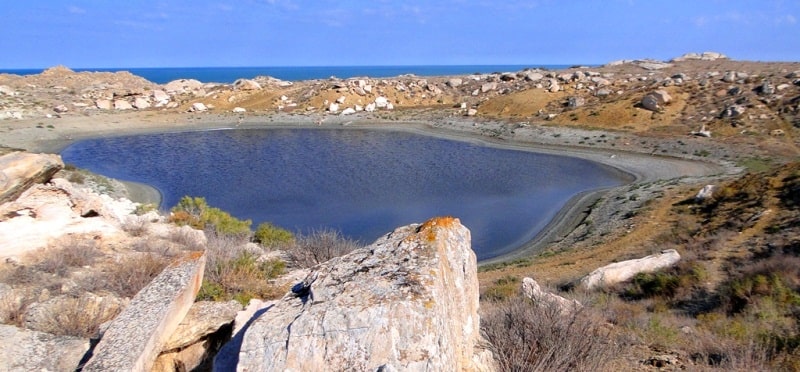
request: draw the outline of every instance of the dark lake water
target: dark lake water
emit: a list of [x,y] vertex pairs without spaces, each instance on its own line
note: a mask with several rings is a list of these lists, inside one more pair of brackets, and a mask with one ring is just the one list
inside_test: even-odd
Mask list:
[[618,173],[596,163],[580,159],[497,148],[400,132],[347,129],[248,129],[156,134],[86,140],[74,144],[62,151],[63,161],[110,177],[146,183],[158,188],[163,196],[162,208],[169,209],[184,195],[203,196],[210,204],[243,219],[253,219],[253,227],[262,222],[270,222],[294,231],[304,232],[323,227],[338,229],[349,237],[368,243],[399,226],[424,221],[434,216],[453,215],[472,231],[473,245],[479,260],[495,257],[513,250],[533,238],[572,196],[583,191],[619,185],[624,182]]

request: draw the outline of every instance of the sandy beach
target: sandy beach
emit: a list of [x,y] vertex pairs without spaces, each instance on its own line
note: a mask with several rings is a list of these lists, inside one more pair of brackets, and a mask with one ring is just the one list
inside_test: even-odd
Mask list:
[[[25,149],[34,152],[58,153],[67,146],[82,139],[151,133],[248,128],[324,128],[405,131],[454,140],[467,141],[489,146],[582,158],[600,163],[626,175],[631,182],[650,182],[680,178],[697,178],[738,171],[733,165],[650,153],[646,147],[631,145],[637,142],[623,134],[613,134],[620,146],[590,147],[576,144],[588,136],[611,136],[611,133],[560,127],[528,126],[517,127],[507,136],[490,137],[480,133],[488,128],[509,126],[509,123],[476,121],[468,118],[412,118],[390,121],[363,115],[346,117],[327,116],[321,125],[316,116],[280,114],[255,115],[167,113],[116,113],[78,117],[72,116],[49,120],[50,128],[39,128],[43,120],[18,121],[7,131],[2,144],[9,147]],[[548,243],[568,233],[580,222],[582,213],[599,198],[611,190],[597,190],[574,196],[556,216],[533,240],[511,253],[486,262],[495,262],[524,257],[536,252]],[[160,192],[149,185],[125,181],[129,196],[135,202],[160,204]]]

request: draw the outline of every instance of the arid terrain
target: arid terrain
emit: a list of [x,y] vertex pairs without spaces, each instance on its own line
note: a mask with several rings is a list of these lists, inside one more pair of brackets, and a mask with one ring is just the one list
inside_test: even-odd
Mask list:
[[[0,75],[0,155],[20,149],[35,152],[56,153],[67,144],[83,138],[149,132],[262,127],[358,127],[411,131],[499,146],[578,156],[603,163],[632,175],[631,184],[575,197],[538,238],[513,254],[479,264],[478,273],[482,317],[490,319],[518,298],[523,277],[533,278],[548,291],[584,304],[580,320],[593,322],[610,343],[621,346],[606,363],[593,364],[609,370],[669,369],[800,369],[800,272],[797,268],[800,242],[800,167],[800,62],[736,62],[716,53],[689,54],[667,62],[650,60],[620,61],[597,67],[578,66],[559,71],[529,70],[458,76],[331,79],[291,82],[265,77],[242,79],[233,84],[181,80],[159,85],[128,73],[77,73],[60,66],[32,76]],[[100,237],[89,243],[107,255],[93,260],[99,266],[110,264],[121,251],[153,251],[152,245],[164,244],[167,256],[197,243],[166,222],[177,222],[169,217],[147,217],[172,227],[159,227],[158,236],[148,237],[130,220],[121,229],[126,237]],[[680,261],[653,273],[641,273],[599,289],[584,289],[580,280],[596,268],[672,249],[680,255]],[[117,198],[123,196],[144,204],[158,202],[158,194],[145,185],[122,184],[67,168],[57,175]],[[7,259],[0,276],[9,290],[25,287],[29,294],[38,274],[20,271],[19,267],[42,267],[33,262],[55,243],[46,243],[32,256],[0,249],[0,256]],[[47,280],[48,295],[27,296],[14,311],[5,310],[4,323],[23,325],[26,305],[83,286],[81,281],[63,273]],[[275,286],[249,292],[248,298],[275,296],[303,274],[294,273]],[[536,358],[529,355],[509,355],[493,350],[502,370]],[[11,212],[0,217],[0,225],[15,219]],[[708,195],[696,196],[705,185],[713,185]],[[120,289],[119,302],[132,295]],[[240,298],[207,295],[215,300]],[[125,205],[118,208],[131,212],[136,208]]]

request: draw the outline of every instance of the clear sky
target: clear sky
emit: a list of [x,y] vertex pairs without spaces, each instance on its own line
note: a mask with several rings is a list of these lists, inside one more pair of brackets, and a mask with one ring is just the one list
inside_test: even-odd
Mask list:
[[113,67],[276,66],[482,64],[600,64],[619,59],[653,58],[665,60],[690,52],[717,51],[739,60],[800,61],[800,0],[545,0],[531,1],[445,0],[435,1],[413,0],[176,0],[6,0],[0,7],[0,68],[41,68],[62,64],[72,68]]

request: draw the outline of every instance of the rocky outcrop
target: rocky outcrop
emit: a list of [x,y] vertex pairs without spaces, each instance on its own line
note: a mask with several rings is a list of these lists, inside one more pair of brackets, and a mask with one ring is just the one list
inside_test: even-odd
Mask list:
[[164,345],[152,371],[168,371],[206,369],[211,365],[212,356],[216,354],[222,344],[230,338],[234,320],[242,307],[237,301],[219,302],[200,301],[193,304],[185,317],[180,323],[175,331]]
[[56,173],[65,166],[59,155],[49,154],[35,154],[23,152],[14,152],[0,157],[0,204],[14,200],[34,184],[46,182]]
[[215,370],[264,371],[306,370],[484,370],[491,367],[474,362],[476,348],[479,338],[478,291],[475,255],[470,248],[470,232],[456,218],[435,218],[423,224],[399,228],[367,247],[316,266],[310,275],[281,300],[263,310],[245,331],[240,350],[233,358],[220,353],[215,362]]
[[77,369],[81,360],[90,347],[89,340],[72,337],[56,336],[46,333],[22,329],[8,325],[0,325],[0,370],[7,371],[73,371]]
[[711,198],[712,198],[714,190],[716,189],[716,186],[710,184],[705,186],[698,191],[694,198],[696,203],[697,202],[702,202]]
[[144,371],[151,370],[157,357],[164,346],[188,312],[200,288],[206,259],[202,252],[193,252],[179,259],[168,267],[134,297],[128,307],[114,319],[93,351],[93,355],[84,367],[83,371]]
[[642,98],[641,102],[641,106],[646,109],[651,111],[658,112],[662,110],[663,106],[671,102],[672,98],[666,91],[662,90],[656,90],[656,91],[649,93]]
[[676,250],[672,249],[668,249],[663,251],[659,254],[652,255],[637,259],[618,262],[596,269],[588,275],[580,280],[580,285],[587,290],[592,290],[601,288],[623,282],[632,278],[639,273],[653,272],[665,268],[671,267],[679,262],[680,256]]

